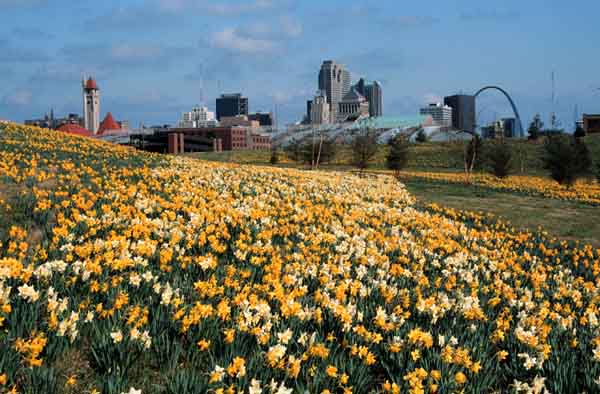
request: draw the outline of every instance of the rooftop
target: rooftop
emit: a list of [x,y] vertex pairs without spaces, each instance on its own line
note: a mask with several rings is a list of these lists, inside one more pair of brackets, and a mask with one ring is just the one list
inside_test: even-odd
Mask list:
[[98,89],[96,81],[93,78],[89,77],[85,84],[85,89],[91,89],[89,90],[96,89],[96,90]]
[[86,129],[78,125],[74,124],[64,124],[57,129],[57,131],[59,131],[71,134],[89,137],[93,136],[93,133],[92,133]]
[[101,123],[98,130],[97,134],[100,135],[108,131],[113,130],[121,130],[121,126],[115,121],[111,113],[112,112],[108,112],[104,119]]

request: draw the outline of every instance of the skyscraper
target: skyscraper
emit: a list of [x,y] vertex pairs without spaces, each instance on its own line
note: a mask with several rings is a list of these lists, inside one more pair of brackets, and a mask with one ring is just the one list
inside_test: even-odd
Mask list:
[[372,82],[374,83],[365,86],[365,96],[369,102],[369,112],[371,117],[378,117],[383,116],[383,102],[382,89],[380,83],[377,81]]
[[244,97],[239,93],[235,94],[222,94],[221,97],[216,99],[216,116],[219,121],[223,117],[233,117],[241,115],[248,115],[248,98]]
[[331,60],[327,60],[322,63],[319,75],[318,88],[325,93],[325,95],[330,106],[330,118],[333,123],[336,120],[338,111],[338,104],[342,99],[350,90],[351,85],[350,74],[344,65],[335,62]]
[[360,94],[366,98],[369,103],[369,116],[374,117],[378,117],[383,115],[383,103],[382,90],[381,86],[379,82],[375,81],[371,84],[367,84],[364,78],[360,78],[356,85],[354,85],[354,89]]
[[462,130],[470,132],[475,132],[476,123],[475,114],[475,97],[470,95],[452,95],[444,98],[444,104],[452,108],[452,127],[458,130]]
[[83,109],[84,121],[84,128],[95,134],[97,133],[100,125],[100,93],[96,82],[93,78],[89,77],[87,81],[82,80]]

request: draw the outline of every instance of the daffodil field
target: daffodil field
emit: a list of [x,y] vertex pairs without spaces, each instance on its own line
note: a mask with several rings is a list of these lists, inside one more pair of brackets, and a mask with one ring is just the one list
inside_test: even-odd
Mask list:
[[[528,176],[522,175],[514,176],[510,176],[504,179],[500,179],[490,174],[477,173],[471,175],[469,181],[474,185],[495,190],[514,192],[526,195],[533,195],[560,200],[573,201],[591,205],[600,205],[600,184],[594,180],[590,179],[579,180],[570,188],[560,185],[555,181],[551,179],[538,176]],[[408,179],[421,179],[423,180],[458,184],[466,182],[466,177],[464,173],[446,172],[402,171],[400,177]]]
[[[39,393],[268,393],[600,393],[600,250],[552,239],[541,233],[519,233],[490,217],[436,207],[419,208],[401,184],[388,174],[362,178],[350,173],[316,172],[206,162],[187,158],[160,156],[52,131],[5,124],[0,125],[0,392]],[[66,362],[77,372],[62,374]]]

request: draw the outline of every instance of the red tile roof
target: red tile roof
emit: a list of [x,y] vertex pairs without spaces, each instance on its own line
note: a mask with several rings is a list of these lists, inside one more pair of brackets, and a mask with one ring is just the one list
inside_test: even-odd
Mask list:
[[106,131],[121,130],[121,126],[115,121],[111,113],[109,111],[101,123],[98,130],[97,135],[100,135],[105,133]]
[[90,77],[87,81],[85,85],[85,88],[88,89],[98,89],[96,81]]
[[86,129],[78,125],[74,124],[64,124],[57,129],[57,131],[59,131],[71,134],[89,137],[93,136],[93,133],[92,133]]

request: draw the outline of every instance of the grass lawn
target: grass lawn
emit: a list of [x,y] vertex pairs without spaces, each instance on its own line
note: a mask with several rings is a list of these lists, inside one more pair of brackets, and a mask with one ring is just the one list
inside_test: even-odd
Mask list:
[[536,230],[540,226],[551,235],[561,238],[580,241],[600,247],[600,208],[583,204],[540,197],[523,196],[510,193],[494,191],[473,186],[434,183],[417,180],[404,180],[403,182],[411,193],[416,197],[419,204],[435,203],[441,206],[460,210],[479,211],[493,214],[512,223],[517,229]]
[[[410,154],[407,170],[440,171],[463,171],[463,158],[464,142],[426,142],[428,143],[412,144],[409,149]],[[522,166],[526,175],[539,175],[545,173],[541,159],[544,151],[542,139],[533,142],[525,140],[512,140],[508,142],[513,149],[515,171],[519,173]],[[194,153],[189,155],[205,160],[224,162],[233,162],[243,164],[252,164],[261,165],[268,164],[271,155],[269,151],[242,150],[238,151]],[[323,165],[322,169],[338,169],[351,168],[352,151],[348,146],[342,146],[337,150],[335,158],[331,163]],[[600,161],[600,134],[584,137],[593,158]],[[389,148],[381,145],[370,166],[371,169],[385,169],[385,158]],[[279,155],[284,164],[289,161],[281,151]],[[489,141],[484,141],[484,144],[489,144]]]

